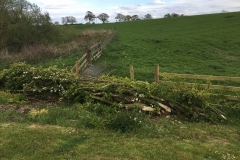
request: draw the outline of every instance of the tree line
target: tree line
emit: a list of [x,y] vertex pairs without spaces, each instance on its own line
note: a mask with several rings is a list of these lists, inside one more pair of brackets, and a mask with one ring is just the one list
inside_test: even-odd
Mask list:
[[147,14],[144,16],[145,17],[141,19],[138,15],[132,15],[134,16],[128,15],[124,15],[120,13],[118,13],[116,17],[115,16],[116,21],[121,22],[125,21],[129,21],[133,20],[131,21],[146,19],[144,20],[151,19],[153,18],[151,14]]
[[168,18],[181,17],[186,16],[183,14],[171,13],[173,14],[167,13],[169,14],[165,14],[164,17],[164,18]]
[[[84,20],[87,21],[87,24],[95,23],[93,22],[97,19],[98,19],[102,21],[102,23],[107,23],[109,18],[109,15],[105,13],[102,13],[97,16],[90,11],[87,11],[85,15]],[[128,15],[124,15],[120,13],[119,12],[115,18],[117,22],[129,21],[133,20],[131,21],[137,20],[141,20],[138,15],[134,15],[132,16]],[[72,24],[77,23],[76,18],[72,16],[65,16],[67,17],[62,17],[62,24],[66,25],[67,24]],[[151,19],[153,18],[151,14],[146,14],[143,19],[148,20],[146,19]],[[59,22],[55,22],[55,24],[59,24]]]
[[[92,22],[94,25],[95,20],[98,19],[102,21],[102,23],[107,23],[109,18],[109,15],[105,13],[102,13],[97,16],[90,11],[87,11],[85,15],[84,20],[87,21],[87,24],[91,24]],[[142,18],[141,18],[137,15],[124,15],[120,13],[119,12],[115,18],[117,23],[118,22],[130,21],[141,20],[146,20],[151,19],[153,18],[151,14],[147,14]],[[62,17],[62,24],[72,24],[77,23],[76,18],[72,16],[65,16],[67,17]],[[179,17],[185,16],[186,15],[182,14],[173,13],[171,14],[169,13],[164,15],[164,18]],[[55,22],[55,24],[60,24],[57,22]]]

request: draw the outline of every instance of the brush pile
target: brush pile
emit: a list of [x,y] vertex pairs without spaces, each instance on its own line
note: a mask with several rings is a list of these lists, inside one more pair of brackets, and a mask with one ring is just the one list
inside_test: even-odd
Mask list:
[[[183,120],[204,121],[209,121],[213,122],[226,119],[224,113],[212,105],[208,103],[211,99],[210,94],[206,90],[198,88],[189,88],[185,86],[174,86],[151,83],[139,81],[132,81],[127,78],[120,78],[105,76],[103,76],[97,79],[95,78],[88,78],[84,77],[80,78],[80,82],[78,88],[75,88],[75,97],[78,97],[77,95],[85,95],[80,97],[82,97],[113,106],[128,109],[135,109],[137,108],[143,111],[149,112],[156,116],[170,118],[171,116],[179,118]],[[74,92],[72,89],[70,93]],[[75,99],[69,98],[73,100]]]
[[154,115],[170,118],[170,116],[175,116],[184,120],[199,121],[210,121],[215,122],[225,120],[226,116],[216,106],[209,103],[216,99],[216,97],[211,97],[209,92],[206,89],[195,86],[190,88],[182,84],[168,85],[138,81],[133,81],[127,78],[122,78],[110,76],[102,76],[98,78],[90,78],[86,77],[76,78],[74,74],[65,69],[59,69],[55,67],[43,68],[36,68],[24,63],[17,63],[12,65],[9,69],[0,72],[0,90],[7,90],[14,93],[18,92],[40,98],[47,97],[59,99],[63,101],[67,101],[71,103],[83,103],[88,102],[108,104],[109,108],[112,106],[129,109],[135,109],[137,108],[143,111],[150,112]]

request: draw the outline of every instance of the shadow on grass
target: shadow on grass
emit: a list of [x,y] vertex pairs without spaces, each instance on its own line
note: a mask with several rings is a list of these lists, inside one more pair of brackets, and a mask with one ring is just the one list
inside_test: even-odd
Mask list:
[[83,143],[89,139],[89,136],[87,135],[79,135],[74,137],[70,137],[70,134],[68,138],[67,136],[66,138],[67,139],[59,143],[57,147],[56,147],[54,151],[60,153],[58,152],[63,152],[70,151],[75,147],[78,145],[85,144]]

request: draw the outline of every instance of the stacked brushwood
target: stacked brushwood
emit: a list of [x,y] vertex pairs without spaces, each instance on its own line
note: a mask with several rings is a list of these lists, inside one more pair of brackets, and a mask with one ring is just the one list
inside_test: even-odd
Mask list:
[[66,69],[59,69],[55,66],[47,68],[36,68],[24,63],[15,63],[8,69],[0,71],[0,90],[7,90],[12,93],[16,93],[18,92],[36,97],[52,97],[73,103],[98,102],[108,104],[109,107],[114,106],[129,109],[133,109],[137,108],[144,111],[152,113],[155,115],[166,117],[175,116],[185,120],[200,121],[212,121],[214,122],[226,119],[225,115],[216,104],[210,104],[214,102],[209,92],[205,89],[194,86],[191,88],[187,87],[182,84],[176,84],[172,85],[166,84],[151,83],[140,81],[133,81],[128,78],[122,78],[110,76],[103,76],[96,78],[84,77],[78,78]]
[[[143,110],[144,111],[155,112],[160,115],[170,115],[171,111],[171,108],[167,106],[167,104],[163,99],[147,94],[138,94],[138,89],[133,86],[127,83],[118,82],[102,81],[101,80],[97,82],[99,83],[100,81],[100,87],[94,88],[88,87],[80,88],[86,91],[85,92],[85,93],[90,95],[91,98],[98,101],[111,105],[116,106],[123,108],[129,109],[134,108],[139,108]],[[121,87],[121,91],[117,90]]]
[[[175,86],[160,85],[160,84],[144,82],[140,81],[132,81],[128,79],[119,79],[111,77],[104,77],[104,76],[97,79],[95,78],[83,78],[83,77],[79,80],[81,85],[76,89],[78,92],[83,93],[90,98],[96,101],[110,105],[128,109],[133,109],[137,108],[143,111],[150,112],[156,115],[163,117],[170,118],[171,114],[172,116],[180,118],[184,120],[193,120],[200,121],[204,120],[211,121],[226,119],[225,114],[215,107],[206,102],[206,97],[208,97],[208,94],[205,95],[200,91],[201,93],[198,98],[195,94],[187,91],[192,89],[183,88],[184,90],[173,91]],[[189,102],[191,101],[197,101],[195,102]]]

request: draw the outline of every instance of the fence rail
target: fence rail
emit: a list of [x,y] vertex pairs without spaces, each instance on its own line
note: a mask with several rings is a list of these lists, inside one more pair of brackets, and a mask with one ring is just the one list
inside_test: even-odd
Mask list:
[[115,28],[114,31],[112,33],[105,41],[101,42],[99,38],[99,42],[95,44],[89,48],[86,49],[84,55],[77,61],[76,62],[74,66],[72,67],[71,71],[74,72],[74,68],[76,71],[76,76],[79,76],[80,72],[84,70],[88,65],[92,64],[92,61],[95,60],[96,60],[101,57],[102,53],[102,48],[107,45],[107,44],[111,42],[111,41],[117,32]]
[[102,45],[101,44],[103,43],[100,42],[96,44],[91,47],[91,52],[92,56],[91,54],[91,60],[95,60],[99,58],[102,54]]
[[111,42],[116,33],[117,33],[116,28],[114,28],[114,30],[110,36],[102,43],[102,46],[103,48]]
[[181,83],[187,86],[193,86],[197,84],[202,87],[211,89],[215,90],[219,90],[234,91],[240,91],[240,87],[231,86],[215,85],[206,84],[192,83],[181,82],[165,81],[159,81],[159,83],[166,84],[177,84]]
[[160,76],[163,75],[168,76],[172,76],[182,78],[193,79],[208,80],[226,81],[229,81],[240,82],[240,77],[235,77],[219,76],[203,75],[198,75],[188,74],[184,74],[168,73],[163,73],[165,74],[160,74]]
[[[234,77],[220,76],[202,75],[183,74],[169,73],[160,73],[159,71],[159,67],[160,66],[156,65],[154,67],[154,82],[162,84],[183,84],[187,86],[191,87],[195,85],[198,85],[202,87],[207,88],[214,90],[220,90],[229,91],[240,92],[240,87],[233,86],[215,85],[208,84],[192,83],[180,82],[166,81],[158,79],[162,76],[165,76],[181,78],[190,79],[211,80],[221,81],[225,81],[240,82],[240,77]],[[222,97],[228,100],[240,100],[240,97],[233,96],[229,95],[221,95]],[[130,67],[130,75],[131,79],[134,79],[134,72],[132,64]]]

